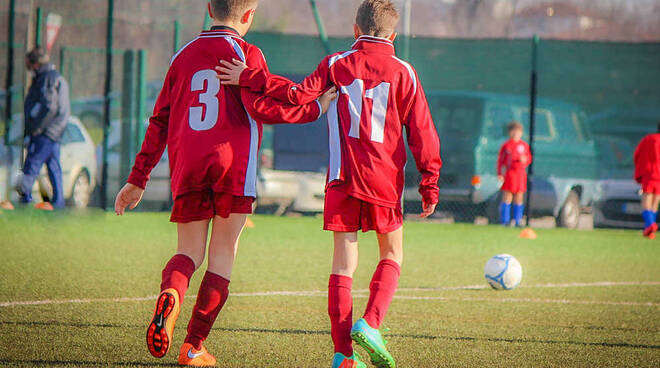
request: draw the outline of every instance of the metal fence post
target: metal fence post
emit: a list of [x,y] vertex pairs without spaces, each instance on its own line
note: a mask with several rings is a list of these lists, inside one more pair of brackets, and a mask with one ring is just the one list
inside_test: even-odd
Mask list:
[[411,27],[411,17],[412,9],[411,0],[406,0],[404,4],[403,17],[403,60],[409,60],[410,56],[410,49]]
[[63,46],[60,48],[59,59],[59,66],[60,72],[63,76],[64,75],[65,69],[65,53],[66,48],[67,47]]
[[174,23],[173,44],[173,53],[176,53],[178,50],[180,42],[180,35],[181,25],[180,21],[176,20]]
[[13,95],[12,91],[13,87],[14,63],[14,45],[15,33],[14,29],[15,25],[15,0],[10,0],[8,22],[8,36],[7,40],[8,44],[7,60],[6,79],[5,89],[6,93],[5,98],[5,129],[4,136],[6,148],[8,149],[9,155],[11,155],[11,151],[9,148],[9,133],[11,125],[12,111],[12,99]]
[[121,105],[121,135],[120,176],[121,183],[127,180],[130,172],[133,146],[135,117],[136,99],[136,53],[133,49],[124,51],[123,64],[122,92]]
[[539,37],[535,35],[532,40],[532,54],[531,75],[530,98],[529,140],[530,152],[533,158],[528,167],[528,175],[527,179],[528,189],[526,195],[526,202],[527,204],[526,209],[527,213],[526,224],[529,227],[532,214],[532,198],[531,194],[533,190],[533,176],[534,154],[535,121],[535,115],[537,95],[537,70]]
[[36,11],[36,15],[35,34],[35,46],[37,47],[41,46],[42,42],[42,36],[43,12],[41,7],[38,7]]
[[208,12],[208,10],[205,14],[204,22],[203,26],[203,30],[209,30],[212,23],[212,20]]
[[8,176],[7,177],[5,199],[9,201],[11,194],[11,179],[12,175],[10,175],[13,159],[12,151],[10,145],[10,137],[9,137],[12,120],[13,86],[14,62],[14,45],[15,31],[14,33],[16,11],[15,10],[15,0],[10,0],[9,7],[7,40],[8,44],[6,77],[5,92],[6,90],[5,101],[5,112],[4,141],[6,153],[7,167]]
[[312,8],[314,16],[317,26],[319,32],[319,36],[327,55],[330,54],[331,50],[326,32],[315,0],[310,0],[310,4]]
[[104,94],[104,116],[103,131],[102,154],[102,168],[101,193],[101,208],[105,211],[107,207],[108,159],[108,139],[111,116],[111,100],[112,78],[113,33],[114,19],[114,0],[107,0],[107,23],[106,46],[106,70]]
[[147,56],[147,51],[143,49],[138,50],[137,71],[137,99],[135,141],[134,139],[135,146],[133,151],[135,156],[139,150],[145,135],[145,126],[144,122],[147,117],[146,104],[146,94]]

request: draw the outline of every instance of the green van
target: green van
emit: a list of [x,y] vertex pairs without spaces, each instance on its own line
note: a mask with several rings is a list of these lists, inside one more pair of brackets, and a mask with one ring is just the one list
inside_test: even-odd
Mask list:
[[[449,91],[432,91],[427,95],[432,115],[441,140],[441,149],[443,164],[440,180],[440,199],[439,210],[451,213],[457,221],[473,221],[476,216],[487,216],[491,223],[498,222],[499,184],[496,174],[496,163],[500,145],[509,138],[505,127],[511,120],[517,120],[525,126],[526,135],[523,139],[529,142],[528,130],[530,109],[528,96],[475,92]],[[539,98],[537,102],[535,115],[534,176],[532,183],[532,217],[555,216],[558,226],[573,228],[578,226],[580,213],[592,203],[598,177],[597,151],[582,109],[575,104],[554,100]],[[406,172],[408,185],[415,185],[420,181],[414,165],[408,165]],[[408,187],[404,197],[406,201],[419,201],[420,196],[413,187]]]

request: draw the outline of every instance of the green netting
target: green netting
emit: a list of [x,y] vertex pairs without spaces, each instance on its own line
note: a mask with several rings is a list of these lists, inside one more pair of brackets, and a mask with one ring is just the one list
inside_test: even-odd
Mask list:
[[[541,39],[538,45],[537,64],[538,81],[537,85],[535,190],[538,215],[561,216],[568,194],[577,190],[582,208],[597,206],[604,179],[631,180],[631,150],[642,135],[654,131],[660,116],[660,43],[638,43],[559,41]],[[495,178],[495,155],[505,136],[504,126],[511,120],[520,120],[529,130],[533,40],[529,39],[444,39],[412,37],[408,59],[417,70],[428,96],[430,107],[441,138],[445,164],[441,181],[444,192],[442,210],[457,219],[472,219],[476,216],[495,217],[498,185]],[[150,113],[174,51],[194,38],[207,22],[204,0],[183,3],[175,0],[115,0],[115,18],[110,142],[108,200],[112,199],[122,182],[130,155],[135,149],[136,137],[127,135],[125,129],[135,130]],[[71,84],[72,108],[96,144],[100,143],[105,71],[106,1],[80,1],[73,5],[54,0],[34,0],[32,10],[29,2],[17,1],[14,87],[14,112],[20,116],[26,78],[23,61],[27,43],[29,16],[40,6],[44,17],[53,12],[63,16],[63,26],[50,58]],[[256,18],[254,28],[245,38],[263,50],[271,71],[300,79],[314,70],[326,53],[321,40],[314,35],[296,35],[262,31],[277,28],[263,11]],[[132,111],[127,116],[126,98],[122,99],[127,76],[138,78],[123,67],[126,50],[146,50],[144,116]],[[152,209],[169,206],[166,168],[156,175]],[[267,129],[264,140],[265,151],[278,156],[278,147],[291,146],[272,141],[285,135]],[[332,52],[349,49],[354,40],[350,37],[329,37]],[[8,44],[0,39],[0,70],[6,70]],[[8,0],[0,3],[0,25],[6,26]],[[417,179],[413,164],[406,176],[413,185]],[[262,161],[282,164],[282,159],[270,157]],[[397,49],[404,49],[401,35],[396,42]],[[280,157],[296,157],[295,152],[285,152]],[[0,74],[0,90],[4,88],[5,76]],[[309,167],[328,165],[305,161]],[[416,199],[413,190],[406,193],[406,198]],[[343,23],[330,22],[330,27]],[[134,99],[141,99],[137,90]]]

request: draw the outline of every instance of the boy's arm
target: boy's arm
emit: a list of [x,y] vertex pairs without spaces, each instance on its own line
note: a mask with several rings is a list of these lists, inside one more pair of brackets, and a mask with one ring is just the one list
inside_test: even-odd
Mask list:
[[633,156],[634,166],[634,177],[635,181],[641,184],[643,174],[642,173],[642,161],[641,163],[642,157],[641,158],[642,152],[642,146],[644,142],[644,138],[637,146],[635,149]]
[[527,159],[526,166],[527,167],[532,163],[533,159],[533,158],[529,144],[526,144],[526,155]]
[[[323,91],[310,100],[303,103],[288,103],[283,99],[279,99],[272,96],[265,95],[259,91],[248,88],[240,88],[241,98],[247,111],[251,117],[263,123],[269,124],[286,123],[305,123],[316,121],[324,112],[320,102],[316,99],[321,95]],[[250,49],[246,56],[246,60],[245,64],[257,70],[261,70],[268,75],[268,68],[262,53],[255,47]],[[293,83],[283,78],[280,79]],[[279,84],[284,86],[284,82]]]
[[498,154],[497,165],[497,176],[500,177],[504,175],[503,168],[504,170],[505,162],[505,154],[504,149],[505,145],[503,144],[500,149]]
[[432,119],[425,94],[417,78],[417,89],[412,99],[409,111],[407,115],[404,119],[404,123],[409,147],[415,159],[418,171],[421,173],[422,177],[420,184],[419,191],[422,196],[424,205],[434,205],[438,203],[439,199],[439,189],[438,182],[442,165],[440,153],[440,141],[434,124]]
[[312,122],[320,118],[324,111],[319,101],[315,101],[304,105],[294,105],[286,103],[274,98],[265,96],[245,89],[241,89],[241,99],[250,117],[259,121],[265,124],[276,124],[280,123],[301,124]]
[[149,120],[149,124],[147,128],[144,140],[140,151],[136,156],[134,165],[128,178],[127,182],[143,189],[145,188],[151,172],[160,160],[167,144],[170,109],[169,87],[170,83],[169,72],[154,108],[154,114]]
[[237,84],[253,92],[262,93],[266,95],[291,104],[298,105],[303,105],[312,102],[333,85],[329,79],[329,57],[325,57],[321,62],[313,73],[305,78],[302,83],[298,84],[286,78],[274,74],[270,74],[267,68],[260,67],[249,63],[245,64],[235,60],[233,64],[225,61],[220,62],[224,65],[215,69],[222,74],[218,76],[224,84]]

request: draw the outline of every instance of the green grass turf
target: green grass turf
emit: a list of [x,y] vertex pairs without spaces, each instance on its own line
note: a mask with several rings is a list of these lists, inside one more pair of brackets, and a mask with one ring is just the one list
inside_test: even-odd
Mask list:
[[[538,230],[539,239],[532,241],[517,238],[518,230],[487,226],[406,223],[404,232],[406,253],[398,295],[409,299],[394,299],[385,322],[390,349],[400,367],[480,367],[484,366],[549,367],[660,367],[660,252],[660,241],[645,241],[637,231],[600,231]],[[244,231],[231,285],[233,294],[272,291],[322,291],[314,296],[231,296],[208,340],[207,347],[217,356],[220,367],[329,367],[332,351],[324,294],[331,262],[331,233],[323,232],[319,218],[281,218],[253,216],[256,227]],[[175,250],[176,226],[168,222],[168,214],[131,213],[122,218],[96,212],[55,214],[24,210],[0,213],[0,303],[14,301],[149,297],[158,293],[161,269]],[[0,306],[0,366],[170,366],[176,363],[176,351],[184,336],[195,294],[203,272],[195,273],[175,335],[175,349],[163,360],[152,358],[144,345],[145,328],[153,309],[153,300]],[[485,284],[482,267],[493,254],[506,252],[517,256],[524,268],[522,287],[506,293],[485,289],[442,290],[437,288]],[[359,317],[365,305],[369,280],[378,259],[374,233],[360,234],[361,263],[355,276],[355,317]],[[537,287],[546,283],[590,283],[601,281],[651,283],[646,285],[563,287]]]

